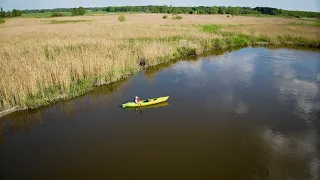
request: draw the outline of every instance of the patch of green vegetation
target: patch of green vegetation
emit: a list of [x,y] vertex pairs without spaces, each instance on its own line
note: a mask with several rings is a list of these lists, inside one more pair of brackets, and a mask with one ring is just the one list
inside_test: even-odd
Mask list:
[[320,22],[320,18],[302,18],[299,20],[303,21],[307,21],[307,22],[311,21],[316,22]]
[[118,18],[119,21],[122,22],[126,21],[126,17],[124,15],[120,15]]
[[62,24],[77,23],[86,22],[90,22],[93,20],[47,20],[45,21],[40,21],[42,22],[50,24]]
[[79,8],[73,8],[72,11],[72,16],[77,16],[84,15],[86,12],[85,8],[84,8],[80,6]]
[[174,17],[173,15],[172,20],[179,20],[183,19],[183,17],[179,15],[175,16]]
[[169,36],[167,37],[152,37],[154,38],[149,37],[135,38],[130,38],[127,40],[131,43],[139,42],[143,41],[141,42],[146,42],[150,43],[154,41],[169,42],[176,41],[178,41],[184,38],[180,36]]
[[184,57],[197,55],[196,50],[195,48],[186,46],[181,46],[183,47],[178,47],[176,51],[176,53],[175,51],[173,55],[175,58]]
[[94,12],[86,12],[85,16],[86,15],[87,16],[90,15],[88,16],[95,15],[104,15],[108,14],[104,11],[96,11]]
[[243,16],[256,17],[275,17],[275,15],[261,14],[241,14],[238,16]]
[[135,14],[139,12],[112,12],[100,11],[96,11],[94,12],[86,12],[85,16],[86,15],[87,16],[91,16],[100,15],[98,16],[105,15],[115,15],[130,14]]
[[169,36],[167,37],[163,37],[157,38],[157,40],[162,41],[178,41],[184,38],[180,36]]
[[79,94],[83,94],[84,93],[91,88],[93,84],[93,80],[92,78],[88,78],[84,77],[85,78],[77,79],[76,79],[71,82],[74,82],[70,84],[69,93],[70,95],[75,96]]
[[51,15],[51,17],[63,17],[65,15],[63,13],[59,12],[53,12]]
[[[22,14],[21,18],[22,17],[27,18],[48,18],[52,17],[52,12],[47,12],[45,13],[36,13]],[[71,16],[71,12],[59,12],[57,13],[62,13],[64,17],[65,16]]]
[[21,106],[23,107],[34,108],[44,105],[49,104],[49,103],[60,99],[71,98],[83,94],[92,88],[93,82],[93,78],[89,78],[83,77],[85,78],[78,79],[74,79],[70,85],[68,91],[63,90],[62,86],[60,85],[53,86],[48,88],[43,88],[39,87],[39,91],[37,93],[33,94],[29,94],[25,101],[21,102]]
[[217,33],[217,31],[223,27],[222,25],[212,24],[208,25],[204,25],[202,26],[202,30],[203,32],[212,33]]
[[39,90],[37,93],[28,95],[25,101],[21,102],[21,106],[24,107],[33,108],[38,107],[42,105],[45,105],[51,102],[59,97],[63,98],[61,86],[51,86],[53,87],[45,88],[39,88]]
[[162,18],[164,19],[168,19],[168,15],[164,15]]
[[4,18],[0,18],[0,24],[4,24],[5,23],[5,19]]
[[183,17],[179,15],[175,17],[177,18],[175,19],[179,20],[183,19]]
[[319,20],[315,20],[313,21],[309,21],[295,22],[291,22],[287,23],[290,25],[301,26],[311,26],[320,27],[320,22]]

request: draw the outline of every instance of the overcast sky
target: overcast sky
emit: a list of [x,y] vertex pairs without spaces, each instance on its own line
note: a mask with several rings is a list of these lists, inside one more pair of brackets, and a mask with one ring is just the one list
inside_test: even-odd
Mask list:
[[290,10],[303,10],[320,12],[320,0],[240,0],[178,0],[0,0],[0,5],[6,10],[12,10],[13,8],[20,9],[42,9],[78,7],[78,6],[91,7],[119,6],[126,5],[162,5],[185,6],[229,6],[254,7],[258,6],[265,7],[272,7]]

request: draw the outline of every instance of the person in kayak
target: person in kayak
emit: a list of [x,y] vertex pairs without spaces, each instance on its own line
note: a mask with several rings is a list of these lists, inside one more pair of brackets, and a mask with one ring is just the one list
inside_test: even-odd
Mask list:
[[140,104],[140,99],[137,95],[135,98],[135,103]]

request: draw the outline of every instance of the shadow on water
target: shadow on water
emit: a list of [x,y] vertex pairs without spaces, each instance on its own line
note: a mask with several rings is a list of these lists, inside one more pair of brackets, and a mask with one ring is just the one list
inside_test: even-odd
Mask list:
[[212,56],[217,56],[222,55],[226,53],[228,53],[239,50],[244,47],[235,47],[231,48],[225,49],[210,51],[208,51],[201,55],[197,56],[192,56],[181,59],[177,59],[171,60],[167,62],[154,66],[149,67],[144,70],[144,75],[151,80],[154,79],[155,74],[156,74],[166,68],[167,68],[180,61],[186,61],[184,62],[193,61],[198,61],[201,57]]
[[9,132],[15,133],[31,131],[30,130],[29,126],[36,125],[44,126],[45,123],[44,120],[49,114],[53,112],[60,113],[68,117],[69,117],[75,114],[75,108],[84,107],[83,109],[85,110],[94,104],[98,101],[102,101],[106,103],[108,102],[109,95],[114,92],[118,91],[119,88],[125,88],[128,78],[124,78],[116,82],[111,83],[107,85],[101,86],[95,88],[91,91],[81,96],[76,97],[71,99],[59,101],[36,109],[32,109],[19,111],[0,118],[0,146],[4,140],[6,132],[11,131]]

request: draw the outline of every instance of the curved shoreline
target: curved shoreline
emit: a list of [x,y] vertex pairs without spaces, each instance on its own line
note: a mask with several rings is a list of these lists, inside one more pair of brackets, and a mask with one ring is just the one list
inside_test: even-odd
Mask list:
[[[69,96],[65,95],[61,95],[56,98],[49,100],[43,102],[45,103],[38,104],[34,106],[24,107],[20,107],[17,105],[8,109],[6,109],[2,111],[0,111],[0,118],[1,118],[14,112],[30,109],[34,109],[47,105],[51,104],[58,101],[71,99],[82,95],[88,92],[94,88],[100,86],[107,85],[111,83],[117,82],[124,78],[130,77],[130,76],[134,74],[128,74],[126,75],[121,77],[121,78],[111,82],[100,84],[92,84],[89,88],[85,90],[80,93]],[[196,56],[201,56],[213,54],[214,53],[211,52],[220,50],[224,53],[231,49],[232,50],[236,50],[249,47],[256,47],[254,46],[268,48],[268,47],[281,48],[297,49],[308,50],[319,50],[319,47],[314,48],[306,46],[307,45],[295,45],[295,43],[291,42],[290,42],[275,44],[263,42],[257,42],[246,46],[232,46],[220,49],[213,49],[206,51],[201,54],[196,54]],[[190,55],[188,56],[183,56],[176,58],[166,60],[168,61],[163,62],[159,62],[158,64],[151,66],[147,66],[143,69],[138,72],[140,72],[148,68],[149,68],[163,64],[168,63],[175,60],[179,60],[182,58],[191,57]]]

